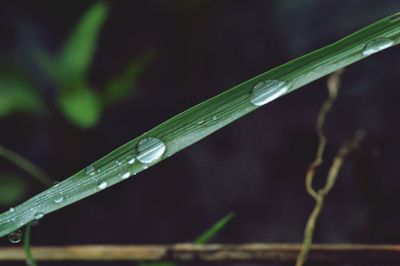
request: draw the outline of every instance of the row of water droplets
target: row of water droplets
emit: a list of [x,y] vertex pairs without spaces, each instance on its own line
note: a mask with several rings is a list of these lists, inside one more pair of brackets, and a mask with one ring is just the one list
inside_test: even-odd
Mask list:
[[[166,150],[166,146],[164,142],[158,138],[152,137],[147,137],[138,142],[136,149],[135,155],[129,155],[124,159],[120,159],[113,162],[117,165],[118,174],[121,179],[126,179],[131,176],[136,174],[136,172],[131,172],[130,167],[136,163],[141,163],[143,168],[143,169],[147,169],[148,165],[149,165],[159,160]],[[86,168],[86,174],[92,177],[97,183],[97,188],[102,190],[108,187],[109,183],[105,180],[98,180],[97,176],[101,171],[101,169],[97,169],[92,165]]]
[[[152,137],[146,137],[139,142],[136,148],[136,156],[129,155],[123,160],[117,160],[114,162],[119,170],[121,168],[125,169],[118,174],[121,179],[126,179],[133,175],[137,174],[134,172],[132,173],[128,170],[124,170],[137,162],[143,164],[143,169],[145,169],[151,164],[155,162],[160,159],[165,152],[166,146],[163,141],[158,138]],[[98,181],[97,187],[98,189],[102,190],[108,187],[108,184],[106,180],[99,181],[98,180],[97,175],[102,171],[99,169],[97,169],[92,165],[86,168],[86,175],[90,176],[92,180]],[[16,230],[8,235],[8,238],[11,243],[20,243],[22,236],[22,230]],[[56,204],[60,204],[64,201],[65,197],[61,191],[58,195],[53,198],[53,202]],[[36,221],[44,217],[44,213],[42,212],[35,211],[35,209],[31,209],[33,213],[33,217]],[[16,210],[10,207],[9,212],[13,212]],[[57,187],[60,183],[56,183],[53,187]],[[15,222],[15,217],[10,220]]]
[[[256,106],[261,106],[266,104],[276,99],[285,94],[289,91],[290,87],[289,83],[285,81],[275,80],[266,80],[257,83],[251,90],[250,102]],[[392,46],[396,43],[389,38],[385,38],[381,37],[383,38],[378,38],[367,43],[363,48],[361,54],[364,56],[369,56]]]

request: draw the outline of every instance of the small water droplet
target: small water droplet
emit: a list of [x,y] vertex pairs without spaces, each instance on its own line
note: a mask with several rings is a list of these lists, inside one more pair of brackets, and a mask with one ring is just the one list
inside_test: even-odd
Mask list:
[[204,123],[204,120],[199,120],[198,122],[197,120],[197,125],[200,125]]
[[127,160],[128,162],[128,164],[134,164],[135,160],[136,159],[132,156],[128,156]]
[[54,201],[54,203],[59,203],[63,202],[64,198],[64,197],[60,195],[60,196],[55,198]]
[[368,56],[373,54],[390,47],[394,45],[394,41],[388,38],[378,38],[367,43],[364,48],[362,52],[362,53],[364,56]]
[[102,182],[98,184],[98,188],[102,190],[106,188],[107,188],[108,185],[106,181],[102,181]]
[[120,165],[122,164],[122,162],[118,160],[117,161],[116,159],[115,164]]
[[147,137],[142,140],[138,143],[137,150],[138,154],[136,158],[142,163],[149,164],[154,162],[160,158],[164,153],[166,149],[165,145],[160,139],[152,137]]
[[217,120],[217,116],[214,115],[212,119],[213,121]]
[[14,212],[15,210],[15,208],[11,207],[9,210],[9,212]]
[[130,172],[129,171],[121,175],[121,179],[126,179],[130,177]]
[[34,219],[38,220],[44,217],[44,213],[40,212],[38,212],[34,214]]
[[95,174],[95,167],[92,165],[89,166],[85,168],[87,169],[85,170],[87,175],[91,175]]
[[281,96],[286,93],[289,89],[289,84],[288,86],[287,82],[276,80],[267,80],[258,83],[254,86],[251,92],[251,96],[250,101],[253,104],[257,106],[261,106]]
[[22,238],[22,232],[21,230],[17,230],[13,232],[8,235],[8,238],[10,242],[15,244],[20,242]]
[[53,182],[53,187],[58,187],[60,182],[56,181]]

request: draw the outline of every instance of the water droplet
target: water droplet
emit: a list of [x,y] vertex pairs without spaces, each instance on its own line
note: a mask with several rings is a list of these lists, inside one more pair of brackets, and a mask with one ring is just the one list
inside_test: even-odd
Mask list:
[[98,188],[102,190],[106,188],[107,188],[108,185],[106,181],[102,181],[102,182],[98,184]]
[[137,148],[138,156],[137,154],[137,159],[142,163],[149,164],[154,162],[160,158],[164,153],[166,149],[165,145],[160,139],[152,137],[147,137],[139,142]]
[[217,116],[214,115],[212,119],[213,121],[217,120]]
[[87,175],[91,175],[95,174],[95,167],[92,165],[89,166],[85,168],[87,169],[85,170]]
[[129,171],[121,175],[121,177],[122,179],[126,179],[130,177],[130,172]]
[[128,159],[128,164],[134,164],[135,160],[136,159],[132,156],[128,156],[127,161]]
[[257,83],[253,88],[251,93],[251,97],[250,99],[251,103],[257,106],[261,106],[281,96],[286,93],[289,89],[289,84],[288,86],[287,82],[276,80],[265,80],[267,81]]
[[22,237],[22,231],[20,230],[18,230],[13,232],[8,235],[8,238],[10,242],[16,244],[14,243],[19,243],[21,241]]
[[122,164],[122,162],[118,160],[117,161],[116,159],[115,164],[120,165]]
[[56,181],[53,182],[53,187],[58,187],[60,182]]
[[64,197],[60,195],[60,196],[55,198],[54,201],[54,203],[59,203],[63,202],[64,198]]
[[378,38],[367,43],[364,48],[362,52],[362,53],[364,56],[368,56],[373,54],[390,47],[394,45],[394,41],[388,38]]
[[199,120],[198,122],[197,120],[197,125],[200,125],[204,123],[204,120]]
[[38,212],[34,214],[34,219],[38,220],[44,217],[44,213],[40,212]]
[[9,212],[14,212],[15,210],[15,208],[11,207],[9,210]]

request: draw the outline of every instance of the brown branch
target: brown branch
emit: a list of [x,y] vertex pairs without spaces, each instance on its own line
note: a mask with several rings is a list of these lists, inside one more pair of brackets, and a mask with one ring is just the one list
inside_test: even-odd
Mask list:
[[316,129],[318,140],[318,146],[315,158],[311,163],[306,173],[305,185],[307,193],[315,200],[315,205],[307,221],[304,233],[303,242],[300,252],[296,260],[295,266],[303,266],[305,263],[308,257],[312,243],[315,227],[318,217],[322,210],[325,198],[333,187],[335,183],[340,170],[347,156],[353,149],[357,148],[364,135],[364,132],[358,131],[350,142],[342,145],[334,158],[328,173],[325,185],[320,189],[314,189],[313,184],[316,170],[323,162],[323,156],[327,142],[327,138],[324,132],[323,127],[328,113],[331,109],[337,98],[341,80],[341,74],[344,70],[339,70],[331,75],[328,79],[327,84],[329,95],[328,99],[323,104],[317,116]]
[[[47,247],[33,247],[32,252],[37,261],[164,261],[187,262],[243,262],[286,263],[295,261],[301,246],[300,244],[281,244],[249,243],[247,244],[227,244],[229,245],[219,244],[202,245],[190,244],[160,245],[95,245],[73,246]],[[339,262],[367,264],[376,264],[391,263],[400,264],[400,245],[374,245],[352,244],[316,244],[312,245],[308,260],[312,262]],[[0,261],[24,261],[25,257],[23,249],[18,247],[4,247],[0,249]]]

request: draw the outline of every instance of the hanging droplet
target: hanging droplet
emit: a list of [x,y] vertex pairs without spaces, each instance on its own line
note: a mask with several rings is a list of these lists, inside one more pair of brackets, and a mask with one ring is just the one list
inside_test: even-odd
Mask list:
[[373,54],[390,47],[394,45],[394,41],[388,38],[378,38],[367,43],[364,48],[362,52],[362,53],[364,56],[368,56]]
[[137,151],[138,155],[135,157],[142,163],[149,164],[154,162],[158,160],[164,153],[166,149],[166,146],[160,139],[152,137],[147,137],[140,141],[137,146]]
[[35,220],[39,220],[44,217],[44,213],[40,212],[38,212],[34,214],[34,218]]
[[258,83],[254,86],[251,92],[250,102],[255,105],[257,106],[261,106],[279,97],[288,92],[289,88],[289,86],[287,82],[276,80],[267,80]]
[[121,179],[125,179],[129,178],[131,174],[130,174],[129,170],[128,172],[124,173],[121,175]]
[[63,202],[64,198],[61,194],[60,196],[55,198],[54,201],[54,203],[59,203]]
[[107,188],[108,185],[106,181],[102,181],[102,182],[98,184],[98,188],[102,190],[106,188]]
[[8,238],[10,242],[15,244],[21,242],[22,236],[22,232],[21,230],[17,230],[13,232],[8,235]]

